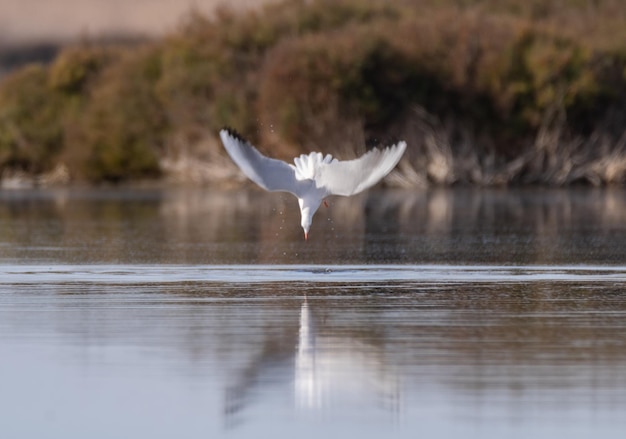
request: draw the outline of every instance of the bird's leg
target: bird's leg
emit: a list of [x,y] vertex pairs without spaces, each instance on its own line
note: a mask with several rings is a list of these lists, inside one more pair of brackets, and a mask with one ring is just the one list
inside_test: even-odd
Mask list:
[[330,207],[329,206],[326,200],[324,198],[323,203],[326,208]]

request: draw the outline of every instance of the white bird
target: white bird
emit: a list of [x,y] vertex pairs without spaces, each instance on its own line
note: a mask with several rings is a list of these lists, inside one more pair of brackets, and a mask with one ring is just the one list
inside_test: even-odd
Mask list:
[[331,195],[350,196],[361,192],[377,183],[393,169],[401,158],[406,148],[406,142],[402,141],[381,151],[375,148],[356,159],[341,162],[329,154],[325,156],[317,151],[295,157],[293,164],[264,156],[252,145],[232,129],[225,128],[220,131],[220,137],[229,155],[247,177],[261,187],[269,191],[289,192],[298,198],[301,214],[301,225],[304,231],[305,240],[307,240],[313,216],[325,198]]

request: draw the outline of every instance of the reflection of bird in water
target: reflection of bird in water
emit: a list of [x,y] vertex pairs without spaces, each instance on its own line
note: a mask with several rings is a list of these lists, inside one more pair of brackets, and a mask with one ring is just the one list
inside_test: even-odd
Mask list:
[[375,404],[394,411],[398,410],[399,396],[399,384],[397,376],[391,373],[382,353],[372,346],[351,338],[331,336],[317,334],[309,308],[307,300],[301,306],[299,339],[295,365],[295,393],[298,406],[304,408],[327,408],[339,403],[362,404],[373,400]]
[[325,198],[331,195],[351,196],[363,191],[377,183],[395,167],[406,149],[406,143],[402,141],[384,150],[372,149],[359,158],[347,161],[339,161],[328,154],[324,157],[320,152],[315,152],[295,158],[294,165],[264,156],[253,146],[232,130],[222,129],[219,135],[229,155],[247,177],[266,190],[288,192],[296,196],[301,210],[301,225],[307,240],[313,216]]
[[[315,326],[308,302],[306,298],[300,309],[299,337],[297,342],[285,343],[271,339],[267,340],[258,355],[254,356],[236,378],[234,384],[227,389],[224,412],[228,426],[233,426],[242,421],[241,414],[256,398],[261,398],[270,388],[279,387],[289,376],[294,378],[295,402],[297,407],[304,410],[314,410],[339,406],[345,410],[362,407],[369,404],[376,409],[394,413],[399,409],[399,380],[387,362],[380,347],[354,337],[344,337],[321,334]],[[296,344],[295,360],[293,349]]]

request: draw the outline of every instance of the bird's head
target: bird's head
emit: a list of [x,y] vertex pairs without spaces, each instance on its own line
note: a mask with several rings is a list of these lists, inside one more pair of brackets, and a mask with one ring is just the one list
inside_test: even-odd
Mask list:
[[304,229],[304,234],[305,240],[309,241],[308,240],[308,236],[309,232],[312,222],[312,217],[313,215],[308,207],[306,207],[301,209],[301,224],[303,231]]
[[299,199],[300,208],[301,212],[301,226],[304,232],[305,240],[308,240],[308,236],[310,228],[312,224],[312,219],[319,206],[321,201],[314,200],[314,201]]

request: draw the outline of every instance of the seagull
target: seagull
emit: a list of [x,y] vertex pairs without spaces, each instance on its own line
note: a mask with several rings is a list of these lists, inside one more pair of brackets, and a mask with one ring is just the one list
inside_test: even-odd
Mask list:
[[229,128],[225,128],[220,131],[220,137],[228,154],[246,176],[264,190],[287,192],[297,197],[301,213],[301,226],[304,231],[304,237],[307,241],[313,216],[323,201],[326,206],[325,198],[331,195],[348,196],[357,194],[373,186],[389,173],[398,163],[406,148],[406,142],[402,141],[382,150],[374,148],[355,160],[340,161],[328,154],[324,156],[321,152],[313,152],[296,157],[293,164],[264,156],[251,144],[235,131]]

